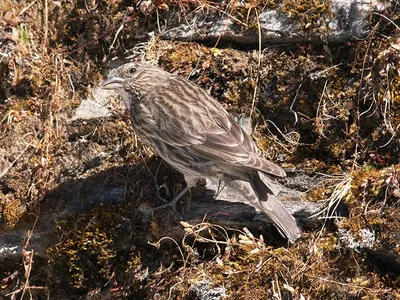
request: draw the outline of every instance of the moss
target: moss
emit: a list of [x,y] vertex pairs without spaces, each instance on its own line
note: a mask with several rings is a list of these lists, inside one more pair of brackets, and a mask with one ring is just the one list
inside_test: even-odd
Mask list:
[[19,26],[19,38],[22,44],[26,47],[29,39],[29,33],[26,28],[24,24],[21,23]]
[[[25,214],[26,212],[25,206],[18,200],[13,198],[4,196],[0,201],[0,224],[4,223],[6,228],[14,228]],[[3,194],[1,193],[0,193],[1,196]]]
[[85,289],[93,279],[100,282],[106,282],[110,280],[113,272],[113,267],[116,254],[113,237],[117,218],[115,212],[98,211],[91,215],[80,216],[76,219],[57,220],[57,228],[60,238],[60,242],[48,249],[48,253],[51,265],[58,269],[63,270],[69,275],[68,283],[74,288],[79,289]]
[[327,30],[328,24],[333,18],[333,14],[331,8],[331,0],[323,0],[309,1],[305,0],[299,1],[283,0],[280,9],[290,17],[297,19],[301,22],[304,30],[309,31],[315,30],[319,31],[323,30]]

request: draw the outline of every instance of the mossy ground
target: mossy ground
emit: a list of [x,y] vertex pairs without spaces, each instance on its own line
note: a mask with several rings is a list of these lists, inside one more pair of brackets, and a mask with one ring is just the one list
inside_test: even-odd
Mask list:
[[[145,24],[149,30],[157,26],[155,11],[147,17],[123,1],[76,1],[62,2],[39,1],[30,6],[30,1],[6,1],[0,3],[1,52],[9,53],[8,63],[0,63],[0,172],[0,231],[25,228],[28,235],[35,220],[68,203],[59,192],[67,180],[87,179],[106,182],[111,186],[126,186],[124,201],[111,205],[99,206],[88,212],[54,220],[56,227],[47,252],[49,261],[37,256],[31,263],[29,253],[22,253],[25,268],[14,264],[1,267],[0,295],[13,293],[20,297],[24,291],[36,298],[68,299],[82,297],[103,299],[128,298],[143,299],[197,299],[192,285],[205,278],[216,287],[224,287],[230,299],[308,298],[313,299],[398,299],[400,295],[400,193],[399,189],[400,65],[400,43],[398,39],[398,13],[387,11],[390,22],[381,19],[371,20],[376,26],[368,38],[343,45],[287,45],[264,49],[258,67],[258,51],[241,51],[228,48],[209,47],[196,43],[162,41],[155,38],[144,45],[144,56],[167,70],[188,78],[206,89],[232,114],[251,114],[255,125],[254,139],[266,156],[284,166],[294,166],[311,174],[318,172],[327,174],[325,183],[308,192],[307,201],[342,201],[348,210],[348,217],[337,221],[320,231],[306,232],[294,246],[272,245],[258,234],[224,229],[205,223],[201,234],[185,223],[189,237],[175,241],[165,238],[165,223],[181,226],[172,215],[162,220],[154,218],[148,227],[144,228],[137,208],[155,206],[154,174],[162,182],[170,182],[176,190],[184,184],[182,177],[163,163],[136,139],[129,125],[120,120],[80,122],[68,122],[75,109],[102,77],[101,72],[107,61],[139,42],[131,37],[134,31]],[[321,19],[303,13],[306,4],[291,8],[294,2],[284,1],[282,10],[299,17],[308,31]],[[263,3],[256,1],[231,9],[232,15],[250,25],[249,18]],[[375,235],[372,246],[362,241],[364,228]],[[175,4],[159,0],[155,6],[159,11]],[[330,15],[323,2],[315,12]],[[163,239],[158,248],[148,243]],[[354,238],[352,247],[343,236]],[[189,1],[182,9],[199,4]],[[124,19],[123,31],[117,30]]]

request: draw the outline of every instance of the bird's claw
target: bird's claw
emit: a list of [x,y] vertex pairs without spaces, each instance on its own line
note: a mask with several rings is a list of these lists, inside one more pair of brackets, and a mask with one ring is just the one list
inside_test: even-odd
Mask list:
[[[160,186],[156,184],[157,195],[157,199],[162,201],[163,203],[168,204],[171,200],[171,198],[173,202],[173,197],[172,199],[173,193],[169,185],[167,184],[160,185]],[[162,191],[166,191],[163,193],[162,195]],[[164,194],[166,195],[163,195]]]
[[[190,190],[190,186],[186,186],[178,195],[174,197],[174,199],[167,203],[158,207],[147,210],[145,214],[146,219],[148,219],[148,215],[151,213],[153,213],[158,210],[162,209],[166,207],[172,207],[175,214],[179,216],[179,219],[183,219],[182,215],[178,212],[177,207],[177,202]],[[161,198],[166,199],[162,197],[160,197],[159,192],[159,187],[157,190],[157,195]]]
[[172,207],[172,208],[174,212],[179,218],[179,219],[183,219],[183,216],[178,212],[177,207],[177,203],[179,199],[174,199],[168,203],[165,204],[154,208],[148,209],[145,214],[146,218],[150,217],[149,216],[149,214],[153,214],[157,211],[168,207]]

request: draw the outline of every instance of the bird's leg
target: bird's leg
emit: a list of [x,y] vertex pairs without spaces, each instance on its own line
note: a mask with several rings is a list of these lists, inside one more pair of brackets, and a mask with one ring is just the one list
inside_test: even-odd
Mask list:
[[[156,184],[157,195],[157,199],[163,201],[161,202],[166,203],[170,202],[173,195],[173,194],[171,191],[170,185],[169,184],[165,184],[161,185]],[[162,194],[162,190],[165,190],[165,195]]]
[[168,203],[163,206],[170,206],[175,210],[173,211],[177,212],[176,205],[179,200],[190,190],[190,186],[187,185],[177,196]]
[[[167,203],[158,207],[150,209],[146,212],[146,216],[150,213],[154,213],[154,211],[167,207],[172,207],[174,212],[182,219],[182,217],[178,211],[177,208],[177,202],[193,187],[197,186],[200,181],[201,183],[202,179],[203,178],[194,177],[186,175],[185,174],[186,187],[176,196],[170,201]],[[159,193],[159,188],[157,191],[159,198],[163,198]],[[167,195],[168,197],[168,193],[167,191]]]
[[[178,201],[189,191],[191,187],[188,184],[182,191],[169,202],[161,206],[150,209],[146,212],[146,216],[147,215],[150,213],[154,213],[154,211],[168,207],[172,207],[174,212],[181,218],[183,218],[182,217],[178,211],[176,206]],[[159,194],[158,190],[157,193],[158,194]],[[159,196],[160,198],[160,195]]]

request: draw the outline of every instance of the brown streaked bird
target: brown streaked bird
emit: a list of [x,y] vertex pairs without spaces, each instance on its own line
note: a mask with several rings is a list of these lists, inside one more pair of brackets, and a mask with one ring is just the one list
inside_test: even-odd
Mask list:
[[168,163],[184,175],[187,186],[170,204],[173,205],[192,187],[196,186],[200,179],[205,178],[221,180],[241,193],[247,201],[246,203],[265,213],[274,223],[282,235],[286,236],[291,243],[300,237],[301,232],[294,218],[275,196],[279,193],[279,186],[275,179],[286,176],[285,172],[278,166],[261,156],[254,142],[215,99],[197,85],[183,78],[146,63],[129,63],[112,70],[108,78],[102,83],[101,88],[116,91],[129,112],[134,130],[143,141],[150,146]]

